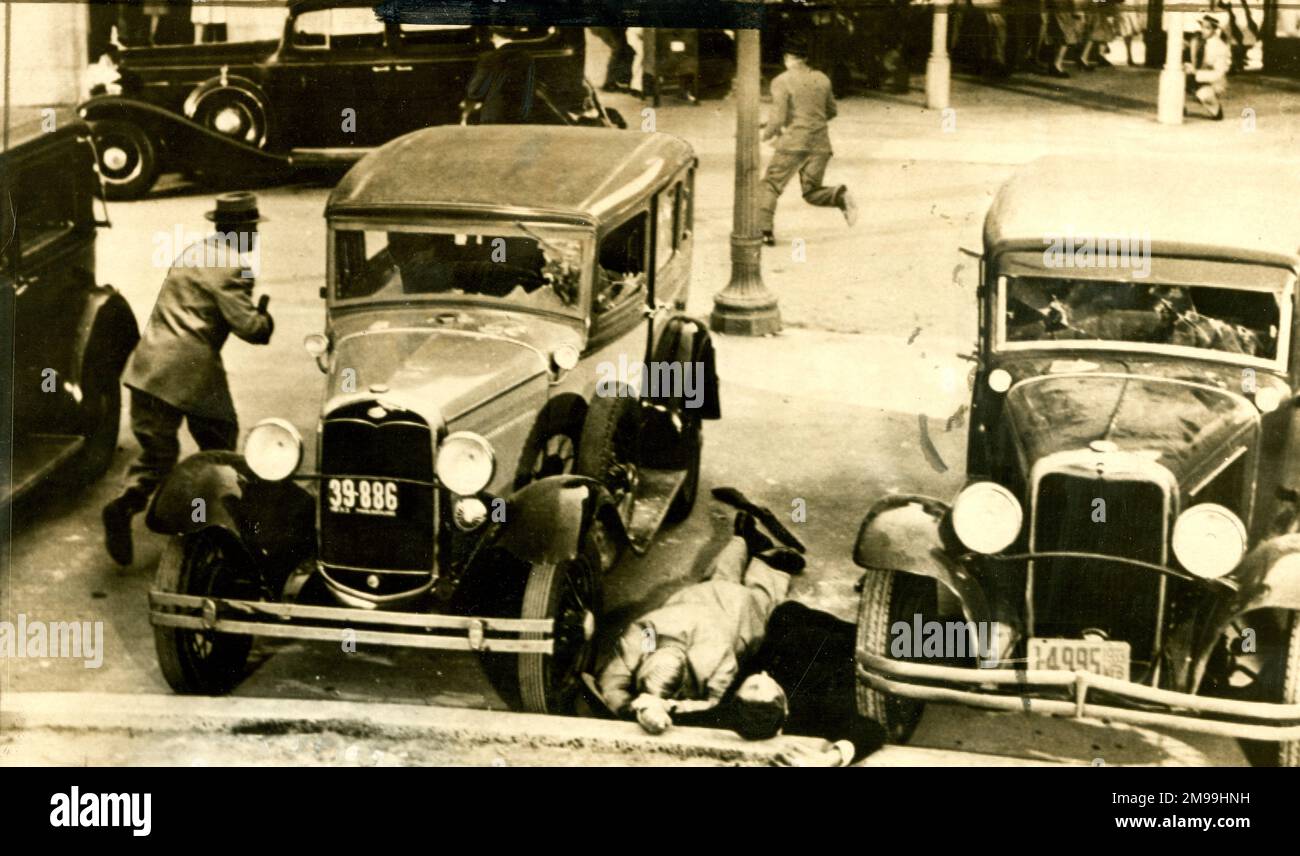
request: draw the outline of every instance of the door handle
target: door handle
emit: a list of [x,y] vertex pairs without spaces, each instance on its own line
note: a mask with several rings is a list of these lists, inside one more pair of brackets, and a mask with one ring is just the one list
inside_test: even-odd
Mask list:
[[391,66],[385,65],[372,65],[371,68],[372,72],[387,72],[391,71]]
[[401,72],[409,72],[413,70],[413,66],[409,65],[397,65],[395,67],[396,71]]

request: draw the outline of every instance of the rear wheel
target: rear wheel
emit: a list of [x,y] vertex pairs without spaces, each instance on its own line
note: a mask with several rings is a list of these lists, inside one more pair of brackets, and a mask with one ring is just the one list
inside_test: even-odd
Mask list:
[[157,145],[147,131],[134,123],[122,120],[102,120],[92,123],[92,132],[99,170],[104,182],[106,196],[112,200],[135,199],[145,195],[155,184],[160,171],[160,165]]
[[[217,530],[209,530],[192,535],[172,537],[160,558],[157,576],[157,587],[160,591],[205,596],[257,599],[258,590],[254,570],[230,538]],[[182,628],[154,626],[155,644],[162,673],[170,686],[178,693],[216,695],[227,693],[242,680],[253,637]]]
[[[531,569],[525,590],[521,617],[527,619],[550,619],[554,622],[552,636],[554,649],[552,654],[527,653],[518,655],[517,669],[521,704],[526,712],[572,714],[581,695],[583,673],[591,670],[594,661],[596,624],[601,608],[600,570],[601,558],[594,531],[585,537],[578,554],[573,560],[555,563],[539,563]],[[522,639],[542,639],[544,634],[525,633]]]
[[[904,621],[910,626],[915,615],[934,614],[936,608],[934,583],[927,579],[892,571],[869,569],[863,579],[857,628],[857,648],[881,657],[890,657],[890,631],[896,621]],[[859,680],[856,691],[859,713],[883,727],[888,742],[903,743],[910,738],[924,710],[925,702],[888,695]]]

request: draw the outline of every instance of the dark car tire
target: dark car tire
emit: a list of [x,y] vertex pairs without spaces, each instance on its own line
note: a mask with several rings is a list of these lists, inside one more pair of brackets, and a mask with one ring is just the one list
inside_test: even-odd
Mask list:
[[[194,108],[193,121],[213,132],[257,148],[265,148],[269,138],[269,120],[265,106],[257,96],[243,89],[232,87],[215,89],[203,95]],[[235,125],[222,125],[234,120]]]
[[[594,539],[589,532],[574,559],[564,562],[545,562],[532,566],[525,589],[521,617],[527,619],[553,619],[554,654],[525,653],[517,656],[518,682],[522,710],[534,713],[572,715],[583,693],[582,675],[594,666],[596,626],[602,607],[600,576],[601,556]],[[543,639],[545,634],[523,633],[521,639]]]
[[639,458],[641,414],[639,398],[628,389],[621,387],[617,396],[598,396],[591,405],[583,426],[574,472],[608,484],[611,472],[620,466],[637,464]]
[[686,451],[687,469],[686,478],[666,513],[666,522],[670,524],[679,524],[689,517],[695,504],[698,493],[703,440],[702,423],[699,419],[683,416],[686,421],[686,426],[682,436],[682,442],[688,444]]
[[[856,648],[880,656],[890,656],[890,630],[896,621],[905,620],[910,623],[914,614],[934,613],[933,583],[925,579],[893,571],[870,569],[864,575],[857,626]],[[905,743],[913,733],[924,711],[925,702],[890,696],[859,680],[856,689],[859,714],[883,727],[889,743]]]
[[140,198],[149,192],[157,181],[161,168],[158,147],[148,131],[136,124],[125,120],[106,119],[92,123],[92,132],[99,171],[104,181],[105,194],[109,200],[128,200]]
[[[1283,638],[1284,645],[1279,672],[1281,678],[1280,697],[1274,700],[1281,703],[1293,705],[1300,704],[1300,612],[1293,612],[1290,616],[1289,630]],[[1290,740],[1277,743],[1274,748],[1276,765],[1282,767],[1300,767],[1300,740]]]
[[105,474],[111,465],[118,441],[121,417],[121,386],[117,375],[88,385],[83,391],[83,399],[80,410],[81,431],[84,437],[84,444],[75,462],[75,476],[80,483],[85,484],[95,481]]
[[[229,692],[242,680],[252,644],[252,637],[178,628],[154,626],[156,651],[163,676],[175,692],[182,694],[222,695]],[[257,598],[257,587],[247,560],[229,536],[219,530],[211,529],[187,536],[174,536],[164,549],[158,565],[156,586],[159,591],[211,596]]]

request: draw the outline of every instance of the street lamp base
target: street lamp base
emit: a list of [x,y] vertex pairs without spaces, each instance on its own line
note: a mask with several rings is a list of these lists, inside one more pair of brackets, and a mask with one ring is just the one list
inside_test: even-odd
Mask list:
[[726,305],[715,296],[715,306],[710,318],[710,329],[715,332],[731,335],[758,336],[772,335],[781,331],[782,327],[780,312],[776,303],[763,307],[743,307]]

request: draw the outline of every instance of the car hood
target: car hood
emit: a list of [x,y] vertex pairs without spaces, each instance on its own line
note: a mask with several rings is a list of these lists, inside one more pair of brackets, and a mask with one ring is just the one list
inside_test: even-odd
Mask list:
[[1030,378],[1015,385],[1006,393],[1006,419],[1028,466],[1046,456],[1059,452],[1084,449],[1101,440],[1118,450],[1152,457],[1182,481],[1229,442],[1245,437],[1253,444],[1259,421],[1258,411],[1245,397],[1206,385],[1164,378],[1135,375],[1076,374]]
[[402,329],[367,331],[342,338],[336,346],[330,369],[329,388],[332,398],[326,405],[326,411],[361,395],[381,394],[385,399],[426,416],[432,422],[451,422],[473,409],[548,372],[546,361],[537,348],[519,341],[452,329]]

